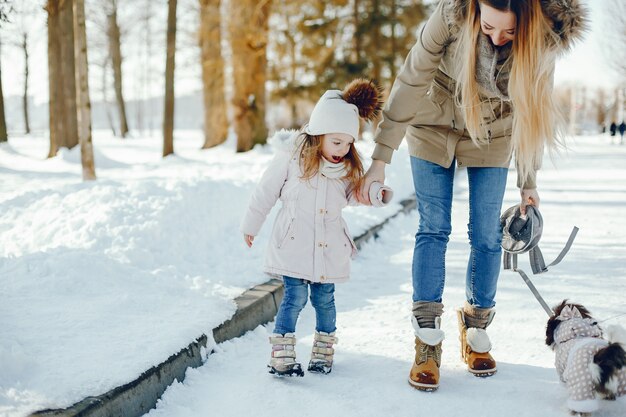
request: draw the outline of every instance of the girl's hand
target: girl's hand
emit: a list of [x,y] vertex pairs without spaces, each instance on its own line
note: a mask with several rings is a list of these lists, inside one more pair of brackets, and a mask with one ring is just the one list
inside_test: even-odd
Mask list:
[[367,205],[372,205],[369,197],[369,190],[372,183],[377,181],[384,185],[385,175],[385,162],[380,160],[373,160],[371,165],[365,175],[364,179],[363,184],[360,190],[356,195],[357,201],[362,204]]
[[520,191],[521,198],[520,211],[522,215],[526,215],[526,206],[529,205],[535,206],[537,208],[539,207],[540,199],[536,189],[524,189]]
[[254,237],[255,236],[244,234],[244,240],[248,247],[251,247],[253,243]]

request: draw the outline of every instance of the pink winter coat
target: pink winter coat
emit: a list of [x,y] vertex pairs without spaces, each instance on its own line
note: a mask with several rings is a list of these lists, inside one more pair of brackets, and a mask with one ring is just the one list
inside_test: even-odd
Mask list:
[[[282,206],[276,217],[267,251],[264,272],[278,277],[287,276],[320,283],[335,283],[349,280],[351,258],[356,255],[357,249],[346,224],[341,215],[341,210],[349,204],[356,204],[356,200],[347,194],[348,181],[343,179],[331,179],[319,173],[307,181],[301,180],[302,172],[294,146],[279,150],[265,172],[252,196],[240,229],[245,234],[256,236],[261,228],[267,216],[278,199],[282,201]],[[285,142],[294,143],[297,132],[289,132],[293,136]]]

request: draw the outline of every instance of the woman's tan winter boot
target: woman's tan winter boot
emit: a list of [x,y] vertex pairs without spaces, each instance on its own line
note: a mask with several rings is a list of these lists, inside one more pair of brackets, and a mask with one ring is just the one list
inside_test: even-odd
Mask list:
[[296,343],[296,339],[294,333],[286,333],[285,335],[277,334],[272,334],[269,339],[269,340],[272,345],[272,350],[270,362],[268,366],[270,374],[273,374],[279,376],[304,376],[304,373],[301,367],[301,364],[296,362],[296,353],[294,348]]
[[457,315],[459,324],[461,348],[461,357],[468,367],[468,371],[479,377],[486,377],[494,375],[497,370],[495,361],[489,353],[491,349],[491,343],[485,329],[491,322],[495,314],[494,309],[486,309],[478,308],[466,303],[463,309],[457,309]]
[[339,338],[335,337],[335,332],[329,333],[316,331],[314,337],[311,359],[308,366],[308,371],[314,373],[329,374],[332,369],[334,350],[333,345],[337,343]]
[[444,338],[444,333],[440,328],[440,317],[435,318],[435,328],[420,328],[416,317],[411,317],[415,332],[415,359],[411,369],[408,381],[410,385],[419,390],[428,391],[435,391],[439,386],[439,381],[440,377],[439,370],[441,364],[442,342]]

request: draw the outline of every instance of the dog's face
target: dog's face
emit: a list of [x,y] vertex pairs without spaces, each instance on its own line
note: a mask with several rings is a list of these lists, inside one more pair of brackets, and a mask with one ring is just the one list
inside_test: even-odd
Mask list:
[[565,299],[561,304],[554,308],[554,314],[548,321],[546,331],[546,344],[554,349],[556,344],[579,337],[602,337],[602,332],[597,323],[586,308],[580,304],[570,303]]

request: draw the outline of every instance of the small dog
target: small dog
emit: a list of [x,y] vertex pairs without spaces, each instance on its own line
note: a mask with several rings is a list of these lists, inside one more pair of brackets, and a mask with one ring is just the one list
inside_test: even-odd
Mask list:
[[624,349],[626,345],[626,331],[618,326],[607,327],[608,339],[603,339],[603,333],[597,322],[584,306],[564,301],[553,309],[554,313],[547,323],[546,336],[546,344],[555,351],[555,365],[561,381],[565,383],[569,392],[568,406],[572,415],[588,416],[599,407],[597,397],[614,400],[618,396],[626,395],[626,353]]

